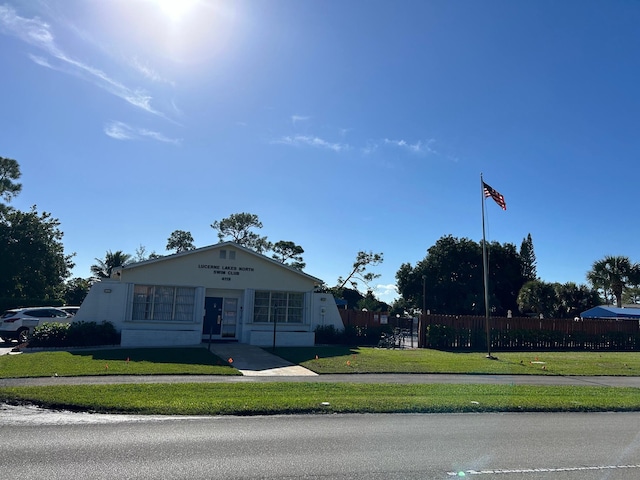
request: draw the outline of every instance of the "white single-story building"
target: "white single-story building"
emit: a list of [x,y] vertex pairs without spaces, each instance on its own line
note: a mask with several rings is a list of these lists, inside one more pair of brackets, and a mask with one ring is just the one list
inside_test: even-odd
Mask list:
[[110,321],[121,334],[121,346],[166,346],[193,345],[209,341],[233,341],[262,346],[272,346],[275,338],[276,346],[309,346],[314,344],[316,327],[324,325],[342,330],[344,326],[332,295],[313,291],[322,283],[319,279],[251,250],[231,242],[224,242],[211,246],[127,265],[114,270],[110,278],[95,282],[73,321]]

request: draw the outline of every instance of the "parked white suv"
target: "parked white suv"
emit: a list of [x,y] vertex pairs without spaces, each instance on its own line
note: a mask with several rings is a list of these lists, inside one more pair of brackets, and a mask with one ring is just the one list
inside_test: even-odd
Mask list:
[[51,307],[32,307],[6,310],[0,318],[0,338],[7,340],[14,339],[21,343],[26,342],[34,327],[39,326],[45,323],[58,322],[68,323],[73,316],[59,309]]

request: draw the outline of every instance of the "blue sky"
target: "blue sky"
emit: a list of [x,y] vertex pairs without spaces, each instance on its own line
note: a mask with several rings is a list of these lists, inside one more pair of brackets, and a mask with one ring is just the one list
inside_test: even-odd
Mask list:
[[531,232],[542,280],[583,283],[591,264],[605,255],[625,255],[639,262],[637,209],[640,142],[640,3],[630,0],[501,1],[253,0],[114,0],[0,1],[0,40],[2,111],[0,118],[0,156],[14,158],[21,164],[23,190],[12,206],[27,210],[32,204],[60,219],[66,252],[76,254],[74,276],[89,277],[89,266],[111,249],[133,253],[141,245],[163,255],[168,236],[176,229],[191,231],[198,247],[218,242],[210,223],[238,212],[257,213],[270,240],[291,240],[305,248],[306,271],[331,285],[348,272],[358,250],[384,252],[384,263],[374,270],[382,275],[372,285],[380,298],[391,301],[396,272],[403,262],[417,263],[441,235],[482,239],[480,175],[506,198],[507,212],[487,201],[487,240],[517,245]]

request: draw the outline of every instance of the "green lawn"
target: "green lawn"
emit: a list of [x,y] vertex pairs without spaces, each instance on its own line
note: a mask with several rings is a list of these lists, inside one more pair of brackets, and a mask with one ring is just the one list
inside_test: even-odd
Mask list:
[[327,347],[277,348],[275,354],[320,374],[339,373],[443,373],[488,374],[563,375],[597,375],[636,376],[640,375],[640,352],[522,352],[494,353],[498,360],[488,360],[485,353],[454,353],[435,350],[393,350],[364,347]]
[[53,351],[0,356],[0,378],[66,376],[107,375],[165,375],[169,374],[202,375],[241,375],[238,371],[204,348],[143,348],[138,349],[122,349],[67,351]]
[[[391,350],[366,347],[312,347],[296,348],[276,348],[276,354],[293,362],[321,374],[338,373],[449,373],[480,374],[571,375],[601,375],[640,376],[640,352],[568,352],[496,353],[498,360],[488,360],[484,353],[455,353],[432,350]],[[204,348],[147,348],[143,349],[122,349],[43,352],[0,356],[0,378],[51,376],[111,375],[153,375],[178,374],[239,375],[238,371]]]
[[414,385],[309,383],[166,384],[84,385],[37,387],[12,387],[0,388],[0,401],[16,403],[34,403],[45,407],[98,412],[185,415],[256,415],[260,414],[327,413],[460,412],[524,411],[621,411],[640,410],[640,390],[632,388],[511,386],[503,385]]
[[[0,402],[30,403],[48,407],[87,411],[154,414],[207,415],[229,414],[242,415],[320,412],[451,412],[504,411],[640,411],[640,389],[633,388],[496,385],[422,385],[331,383],[275,383],[68,385],[40,387],[0,387]],[[496,353],[498,360],[488,360],[483,353],[454,353],[431,350],[391,350],[371,348],[315,347],[311,348],[278,348],[276,354],[320,373],[437,373],[563,375],[640,375],[640,353],[563,352],[559,353]],[[0,378],[50,376],[113,375],[164,375],[168,374],[201,375],[239,375],[238,371],[204,348],[150,348],[146,349],[125,349],[41,352],[0,357]]]

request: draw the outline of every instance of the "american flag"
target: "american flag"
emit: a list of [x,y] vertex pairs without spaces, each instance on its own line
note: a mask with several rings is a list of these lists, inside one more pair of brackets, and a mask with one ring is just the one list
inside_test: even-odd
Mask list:
[[502,195],[487,184],[483,181],[483,186],[484,194],[485,198],[491,197],[503,210],[506,210],[506,203],[503,195]]

